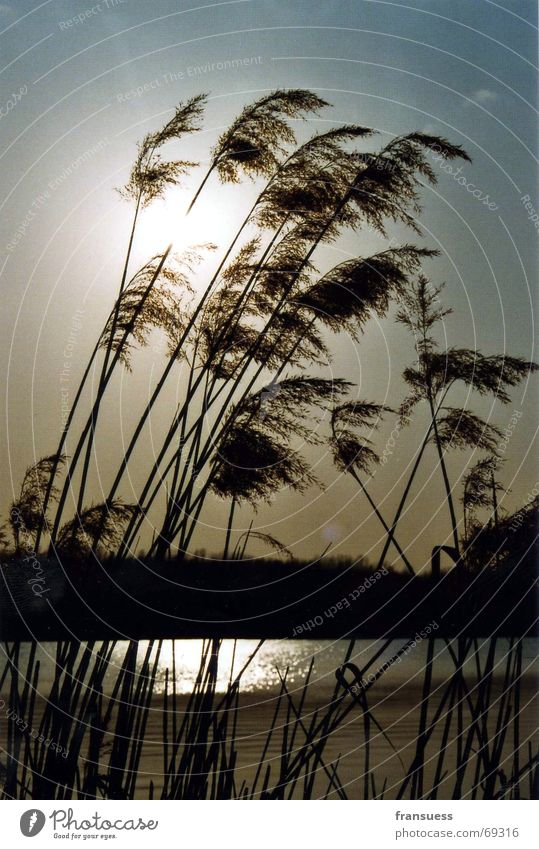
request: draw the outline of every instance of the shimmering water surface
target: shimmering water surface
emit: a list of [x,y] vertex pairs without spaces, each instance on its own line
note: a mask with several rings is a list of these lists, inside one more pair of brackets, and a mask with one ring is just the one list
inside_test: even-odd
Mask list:
[[[313,717],[325,715],[335,684],[335,670],[345,661],[349,641],[268,640],[261,645],[255,640],[224,640],[219,651],[217,691],[225,692],[228,682],[244,668],[234,739],[238,787],[244,780],[250,787],[263,759],[264,768],[279,773],[282,734],[288,720],[285,703],[269,745],[265,743],[279,699],[281,680],[285,677],[289,693],[296,693],[295,704],[302,702],[301,689],[313,663],[308,693],[303,703],[302,718],[307,727]],[[369,707],[379,724],[371,729],[368,758],[372,787],[368,794],[382,793],[386,798],[395,798],[414,758],[420,717],[427,642],[421,640],[385,672],[369,691]],[[179,718],[188,710],[188,697],[200,667],[202,640],[176,640],[162,643],[154,697],[149,712],[138,773],[136,797],[146,799],[151,791],[158,797],[164,782],[163,723],[165,682],[168,670],[168,693],[174,664]],[[324,763],[317,764],[313,798],[335,798],[335,789],[328,790],[327,768],[337,765],[340,784],[347,798],[365,798],[364,775],[367,756],[362,712],[357,705],[325,742]],[[524,644],[518,723],[520,765],[527,760],[537,733],[539,667],[537,661],[537,639],[527,639]],[[490,692],[489,734],[496,735],[496,725],[510,642],[500,638],[496,644],[494,678]],[[431,714],[456,666],[443,640],[436,640],[430,708]],[[39,646],[40,675],[37,686],[36,723],[41,715],[54,677],[55,643],[44,643]],[[455,774],[456,734],[453,725],[450,739],[443,744],[445,773],[437,792],[439,799],[451,798]],[[432,784],[442,741],[443,720],[434,729],[425,763],[425,788]],[[350,659],[363,672],[371,658],[384,646],[379,640],[362,640],[355,642]],[[480,641],[479,665],[472,655],[464,665],[464,676],[472,697],[491,641]],[[103,686],[109,693],[123,663],[128,642],[117,643]],[[503,770],[510,775],[514,763],[515,727],[510,720],[500,760]],[[396,639],[379,656],[366,674],[375,672],[406,643]],[[0,714],[0,753],[7,745],[7,725]],[[19,657],[20,673],[24,678],[29,645],[23,645]],[[106,760],[115,735],[112,729],[105,738],[102,757]],[[139,670],[150,643],[146,641],[138,647]],[[472,763],[461,793],[466,797],[474,771]],[[526,799],[530,797],[526,774],[520,788]],[[293,796],[301,799],[302,789],[298,783]],[[469,721],[468,709],[464,711],[465,727]],[[157,642],[150,649],[155,659]]]
[[[290,690],[301,687],[314,659],[314,666],[311,681],[312,690],[329,690],[335,685],[335,671],[343,662],[350,642],[343,640],[287,640],[265,640],[260,647],[257,640],[224,640],[219,651],[217,691],[224,692],[229,681],[239,673],[256,650],[255,656],[245,669],[241,677],[241,691],[252,693],[270,693],[279,689],[281,677],[285,675]],[[195,640],[165,640],[161,648],[156,687],[156,693],[163,692],[166,669],[171,672],[175,655],[176,685],[177,693],[190,693],[199,668],[203,641]],[[427,641],[423,640],[407,651],[399,662],[390,666],[379,683],[392,689],[406,686],[421,686],[424,668]],[[55,643],[42,643],[37,651],[41,666],[39,688],[43,693],[52,681],[54,669]],[[361,639],[356,642],[350,659],[362,670],[383,645],[382,641]],[[454,664],[443,640],[435,640],[434,679],[442,680],[451,674]],[[524,640],[523,675],[539,677],[539,664],[537,660],[538,641],[532,638]],[[116,646],[104,686],[115,678],[125,655],[128,642],[119,642]],[[368,671],[376,671],[406,643],[404,639],[395,639]],[[496,652],[496,672],[501,676],[504,671],[504,660],[509,644],[508,639],[499,639]],[[141,663],[149,645],[148,641],[141,641],[139,647],[139,663]],[[464,667],[475,677],[475,663],[471,657]],[[486,654],[489,640],[479,640],[482,655]],[[26,645],[22,653],[23,664],[28,650]]]

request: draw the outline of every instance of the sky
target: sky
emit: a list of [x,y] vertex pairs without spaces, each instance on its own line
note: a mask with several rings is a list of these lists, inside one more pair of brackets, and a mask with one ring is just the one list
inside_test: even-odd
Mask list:
[[[113,189],[125,182],[141,136],[166,122],[175,105],[202,91],[210,94],[203,131],[188,139],[180,155],[206,163],[211,144],[246,103],[276,88],[310,88],[334,106],[298,130],[298,137],[344,123],[359,123],[377,130],[380,146],[395,135],[416,130],[442,135],[465,148],[473,162],[452,175],[435,164],[439,184],[423,187],[420,237],[391,226],[387,236],[437,248],[442,254],[425,267],[434,284],[445,282],[443,299],[455,312],[443,323],[447,343],[536,359],[533,347],[538,228],[536,107],[537,5],[527,0],[499,3],[488,0],[354,0],[321,4],[297,0],[237,0],[196,5],[193,0],[109,0],[78,2],[14,0],[0,4],[1,71],[0,126],[1,189],[0,252],[3,327],[0,349],[5,398],[0,437],[3,488],[0,505],[4,517],[27,465],[56,448],[62,420],[62,374],[67,368],[70,399],[117,291],[132,211]],[[316,557],[331,543],[330,553],[375,558],[384,535],[350,477],[336,476],[326,455],[311,458],[326,488],[303,496],[285,493],[272,506],[239,512],[239,530],[250,523],[277,536],[299,556]],[[404,393],[399,371],[413,358],[413,347],[392,313],[384,322],[373,319],[359,345],[346,338],[330,340],[335,355],[325,372],[355,381],[360,397],[396,406]],[[515,390],[511,406],[470,398],[470,407],[504,429],[518,412],[504,456],[505,506],[512,511],[530,498],[539,477],[535,456],[536,400],[534,379]],[[101,465],[92,482],[94,500],[105,491],[121,445],[129,436],[162,362],[159,339],[154,339],[133,374],[124,373],[114,385],[97,441]],[[449,529],[434,452],[426,456],[402,534],[418,564],[426,562],[431,546],[446,540]],[[178,238],[209,238],[223,245],[253,187],[220,189],[214,180],[195,224]],[[399,435],[390,461],[372,480],[372,491],[389,518],[398,502],[421,422]],[[164,247],[195,183],[146,214],[135,249],[135,259],[143,260]],[[358,231],[320,258],[326,264],[383,247],[382,240]],[[221,547],[227,505],[213,504],[195,544],[215,552]],[[181,376],[175,376],[160,415],[165,426],[181,383]],[[448,461],[457,495],[465,455]],[[124,496],[144,477],[137,464]],[[390,424],[379,434],[382,447],[392,433]]]

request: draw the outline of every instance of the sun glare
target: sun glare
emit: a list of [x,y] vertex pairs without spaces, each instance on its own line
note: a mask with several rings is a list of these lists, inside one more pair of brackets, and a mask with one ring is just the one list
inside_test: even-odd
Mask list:
[[187,212],[190,199],[185,199],[185,192],[169,192],[166,197],[155,202],[143,212],[140,221],[140,231],[143,235],[147,250],[156,253],[163,250],[168,244],[172,243],[174,252],[180,252],[188,248],[205,243],[212,243],[223,249],[233,237],[235,221],[222,207],[222,203],[208,190],[191,211]]

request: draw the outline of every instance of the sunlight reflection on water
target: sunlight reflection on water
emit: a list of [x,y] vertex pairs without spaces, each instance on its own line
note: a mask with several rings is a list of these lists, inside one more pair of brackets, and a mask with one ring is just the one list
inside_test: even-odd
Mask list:
[[[290,691],[301,687],[309,671],[310,665],[314,662],[311,680],[312,688],[330,690],[335,684],[335,671],[344,661],[349,642],[345,640],[330,641],[300,640],[267,640],[261,646],[241,676],[241,689],[245,692],[271,692],[279,689],[281,676],[285,677]],[[258,645],[258,640],[223,640],[219,653],[217,691],[224,692],[229,681],[241,671]],[[190,693],[198,671],[203,645],[203,640],[175,640],[176,687],[178,693]],[[389,667],[383,678],[384,687],[396,687],[406,683],[417,686],[421,684],[425,662],[426,640],[408,651],[401,661]],[[361,670],[382,646],[383,640],[357,640],[351,659]],[[444,679],[453,669],[453,663],[443,641],[436,640],[434,679]],[[156,684],[156,692],[164,692],[165,669],[172,669],[173,645],[171,640],[163,642]],[[527,639],[525,643],[523,665],[525,674],[537,674],[537,640]],[[375,671],[407,641],[396,639],[380,656],[370,670]],[[509,644],[508,640],[499,639],[496,655],[499,675],[503,674],[503,660]],[[125,644],[120,644],[113,658],[120,665],[125,649]],[[148,645],[148,641],[140,645],[141,658]],[[475,673],[471,659],[467,665]]]
[[[263,643],[241,676],[241,691],[253,693],[271,693],[279,690],[281,677],[286,675],[287,686],[291,692],[302,687],[311,665],[314,660],[311,682],[312,691],[328,692],[335,686],[335,671],[344,661],[349,642],[345,640],[287,640],[268,640]],[[395,689],[403,685],[421,686],[425,662],[426,640],[408,651],[399,663],[390,666],[376,686]],[[217,692],[224,692],[230,680],[241,671],[259,644],[257,640],[227,640],[222,641],[219,653],[217,684]],[[179,694],[190,693],[199,670],[203,641],[198,639],[188,640],[174,640],[176,679],[176,689]],[[44,695],[52,683],[54,674],[56,643],[43,643],[38,646],[37,657],[40,661],[39,690]],[[164,693],[166,672],[169,669],[169,692],[173,662],[173,640],[165,640],[162,645],[155,686],[156,693]],[[455,668],[443,640],[435,640],[434,680],[443,680]],[[357,640],[351,658],[361,671],[383,644],[383,640]],[[105,692],[110,692],[124,659],[128,643],[122,640],[115,647],[104,682]],[[524,642],[523,674],[538,677],[537,639],[527,638]],[[370,671],[378,670],[406,641],[402,638],[394,640],[375,662]],[[504,658],[510,642],[506,639],[498,639],[496,652],[497,674],[501,676],[504,671]],[[137,668],[140,669],[150,642],[139,641]],[[20,671],[24,675],[30,644],[22,644],[20,659]],[[470,658],[465,667],[474,678],[476,674],[474,661]],[[485,656],[489,640],[479,641],[483,661]],[[158,644],[155,640],[151,655],[153,661]],[[94,653],[98,650],[101,644],[97,642]]]

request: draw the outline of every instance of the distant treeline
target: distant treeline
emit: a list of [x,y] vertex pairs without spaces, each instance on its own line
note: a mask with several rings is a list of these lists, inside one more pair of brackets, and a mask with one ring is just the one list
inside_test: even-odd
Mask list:
[[364,564],[340,560],[318,562],[265,560],[213,561],[195,558],[185,560],[64,563],[49,559],[6,562],[2,568],[0,635],[1,639],[67,639],[209,637],[335,638],[345,636],[409,635],[434,622],[436,635],[464,633],[472,635],[518,635],[536,632],[537,608],[535,558],[533,548],[523,555],[516,544],[514,557],[505,555],[500,563],[476,570],[454,567],[435,580],[428,568],[415,578],[384,567],[377,571]]

